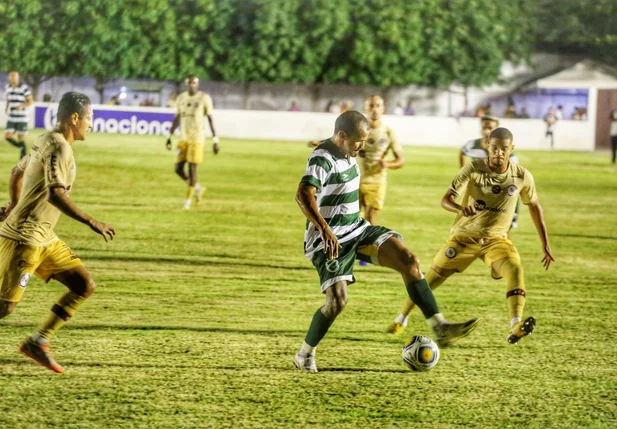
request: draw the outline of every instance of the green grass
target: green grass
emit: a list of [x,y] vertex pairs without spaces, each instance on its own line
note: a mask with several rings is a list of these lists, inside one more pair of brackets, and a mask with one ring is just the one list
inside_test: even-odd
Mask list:
[[[97,292],[53,340],[54,353],[67,372],[58,376],[17,354],[17,344],[39,324],[63,288],[33,279],[15,313],[0,323],[0,428],[171,428],[326,427],[345,428],[420,427],[549,428],[614,427],[617,417],[617,220],[617,172],[603,155],[571,153],[521,152],[521,163],[533,172],[546,217],[556,262],[547,273],[542,270],[540,241],[525,208],[513,239],[523,257],[528,295],[526,313],[538,319],[537,331],[518,346],[507,346],[508,316],[504,281],[491,280],[488,268],[478,260],[464,274],[453,277],[435,293],[443,311],[452,321],[481,316],[482,325],[456,348],[443,350],[440,364],[430,373],[417,374],[404,369],[399,358],[403,338],[381,333],[397,313],[406,293],[397,274],[377,267],[359,268],[348,306],[318,349],[319,374],[302,374],[293,369],[292,358],[301,343],[315,309],[323,303],[316,272],[302,254],[304,219],[293,198],[309,152],[301,143],[225,141],[217,158],[207,153],[200,181],[209,187],[205,206],[186,212],[180,209],[186,188],[172,173],[172,154],[164,150],[164,138],[93,134],[87,143],[76,143],[77,179],[70,197],[89,214],[116,227],[117,239],[108,244],[84,226],[63,216],[56,231],[85,262],[98,284]],[[402,233],[408,246],[419,255],[425,268],[448,235],[452,215],[439,208],[439,201],[456,171],[456,150],[406,147],[407,167],[392,173],[382,223]],[[6,144],[0,147],[0,198],[7,199],[6,183],[17,152]],[[415,313],[405,334],[431,334],[419,313]]]

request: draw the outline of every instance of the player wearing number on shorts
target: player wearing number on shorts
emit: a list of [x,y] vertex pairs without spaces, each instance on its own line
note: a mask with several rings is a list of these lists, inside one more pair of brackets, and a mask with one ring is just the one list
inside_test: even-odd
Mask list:
[[[489,266],[494,279],[506,278],[507,283],[506,294],[509,310],[511,328],[507,336],[508,343],[514,344],[533,331],[537,321],[532,317],[523,319],[526,291],[520,257],[513,243],[506,237],[518,197],[529,207],[530,213],[542,243],[543,265],[546,271],[554,260],[550,246],[542,208],[539,202],[533,177],[530,172],[518,164],[509,161],[509,156],[514,149],[512,132],[504,128],[497,128],[490,135],[488,150],[490,157],[470,162],[459,171],[441,202],[443,208],[457,215],[451,230],[451,236],[438,252],[426,277],[431,289],[435,289],[453,274],[462,272],[475,260],[479,258]],[[405,303],[400,314],[390,326],[388,332],[397,334],[403,331],[406,318],[414,307],[413,298]],[[455,200],[462,195],[462,200],[459,205]]]

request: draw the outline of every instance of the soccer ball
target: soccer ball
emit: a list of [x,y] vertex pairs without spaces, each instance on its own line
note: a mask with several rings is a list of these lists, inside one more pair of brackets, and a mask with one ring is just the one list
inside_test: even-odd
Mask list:
[[423,372],[424,371],[428,371],[435,367],[439,361],[440,353],[438,346],[429,336],[417,335],[405,341],[402,351],[403,360],[406,366],[415,371]]

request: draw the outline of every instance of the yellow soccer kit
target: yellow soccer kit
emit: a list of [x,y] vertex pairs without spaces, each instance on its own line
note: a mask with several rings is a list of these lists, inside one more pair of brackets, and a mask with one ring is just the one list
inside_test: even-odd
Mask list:
[[363,205],[374,208],[379,210],[383,209],[387,184],[387,169],[382,168],[378,163],[383,159],[391,152],[402,152],[402,148],[394,132],[389,126],[383,124],[376,128],[371,128],[366,142],[364,148],[364,152],[365,156],[357,158],[361,173],[360,193]]
[[213,110],[213,105],[211,97],[202,91],[199,91],[191,96],[187,91],[179,95],[176,100],[177,112],[180,117],[180,140],[177,150],[176,162],[187,162],[197,164],[203,162],[203,147],[205,136],[205,117],[212,114]]
[[60,211],[47,201],[49,188],[61,187],[70,192],[76,173],[76,168],[72,148],[60,133],[48,132],[38,137],[31,150],[31,154],[18,164],[18,168],[23,169],[23,179],[20,198],[16,206],[0,227],[0,276],[2,283],[0,290],[0,299],[12,302],[18,302],[31,275],[35,274],[46,281],[56,274],[83,264],[56,235],[53,230],[60,216]]
[[[496,174],[490,170],[487,158],[473,161],[464,166],[455,177],[450,188],[455,195],[459,195],[464,190],[463,198],[461,203],[463,207],[473,205],[478,212],[472,216],[457,215],[451,230],[451,237],[435,256],[433,264],[443,269],[463,272],[475,259],[480,258],[491,267],[493,262],[506,258],[520,259],[517,251],[511,241],[506,238],[519,195],[525,205],[537,201],[537,195],[532,175],[524,167],[510,162],[505,174]],[[494,278],[499,276],[494,272]]]

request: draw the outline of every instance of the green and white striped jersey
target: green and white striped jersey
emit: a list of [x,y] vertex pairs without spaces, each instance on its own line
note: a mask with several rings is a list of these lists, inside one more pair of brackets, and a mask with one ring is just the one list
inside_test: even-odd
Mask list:
[[[332,140],[328,139],[322,142],[312,153],[308,160],[306,172],[300,182],[317,187],[316,200],[319,211],[341,244],[356,237],[370,224],[360,217],[359,193],[360,177],[359,167],[354,157],[346,158]],[[305,256],[311,261],[316,251],[323,250],[323,245],[319,231],[311,222],[307,220],[304,241]]]
[[19,123],[27,123],[29,120],[29,110],[28,108],[21,110],[15,110],[16,107],[25,103],[27,97],[32,95],[30,88],[26,84],[21,84],[16,87],[12,87],[9,83],[5,87],[5,92],[8,103],[8,121]]

